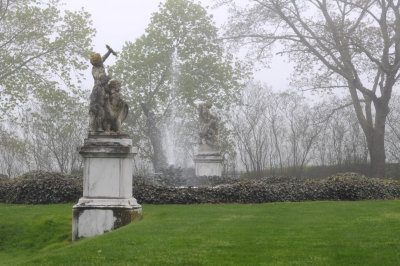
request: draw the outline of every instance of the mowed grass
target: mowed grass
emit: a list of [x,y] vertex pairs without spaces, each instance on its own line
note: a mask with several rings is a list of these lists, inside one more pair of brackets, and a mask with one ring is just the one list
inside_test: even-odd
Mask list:
[[142,220],[104,235],[82,240],[76,243],[71,243],[71,226],[72,204],[32,206],[0,204],[0,265],[32,264],[53,265],[218,265],[400,265],[400,201],[321,202],[252,204],[245,205],[235,204],[207,205],[143,205],[144,216]]

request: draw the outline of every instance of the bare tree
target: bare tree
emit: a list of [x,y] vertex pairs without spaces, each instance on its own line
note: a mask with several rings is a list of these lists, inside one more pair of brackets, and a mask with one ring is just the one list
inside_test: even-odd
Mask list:
[[62,90],[52,89],[49,88],[43,100],[32,107],[32,112],[23,119],[22,128],[25,133],[25,137],[29,145],[35,164],[38,169],[49,170],[57,170],[63,173],[69,173],[75,170],[80,170],[82,162],[78,150],[81,145],[85,135],[87,133],[88,117],[86,109],[78,95],[71,96]]
[[251,0],[248,8],[240,9],[234,5],[235,0],[229,1],[235,11],[232,15],[231,26],[227,34],[228,38],[241,44],[246,43],[252,45],[252,50],[258,59],[266,59],[270,54],[271,46],[276,43],[280,43],[283,48],[282,53],[288,54],[289,58],[296,63],[297,79],[298,86],[307,86],[313,89],[322,89],[333,90],[344,88],[348,90],[358,120],[365,135],[368,145],[372,175],[376,177],[384,177],[385,155],[385,148],[384,144],[385,126],[392,91],[399,79],[400,59],[400,1],[390,0],[331,0]]
[[319,116],[314,108],[306,104],[306,99],[295,93],[274,93],[265,86],[258,84],[249,84],[242,94],[242,105],[235,110],[231,124],[232,130],[234,134],[240,158],[247,172],[253,172],[259,175],[266,169],[279,168],[282,174],[284,167],[290,167],[294,175],[301,175],[304,168],[310,160],[310,155],[316,143],[319,134],[323,128],[323,124],[319,123]]
[[[266,107],[267,109],[267,119],[269,123],[270,133],[272,140],[272,147],[271,147],[274,151],[275,155],[271,157],[271,162],[273,157],[278,159],[278,164],[281,174],[283,174],[283,168],[284,166],[282,146],[283,144],[286,130],[285,129],[285,124],[281,122],[285,119],[283,112],[284,107],[281,101],[280,97],[272,97],[272,95],[268,99],[268,103]],[[272,161],[270,165],[272,166]]]
[[319,116],[315,109],[308,105],[305,101],[305,99],[295,93],[286,93],[281,95],[281,104],[286,107],[284,110],[287,121],[287,131],[288,133],[287,140],[289,144],[290,150],[288,157],[290,161],[288,165],[292,168],[293,174],[297,176],[301,176],[304,168],[310,158],[310,153],[314,147],[318,136],[323,128],[323,124],[319,123]]
[[396,162],[400,162],[400,110],[399,106],[400,102],[400,98],[398,95],[394,95],[393,99],[391,103],[390,114],[389,112],[387,124],[388,125],[386,137],[387,151],[391,160]]
[[272,93],[264,88],[259,84],[250,84],[246,90],[245,89],[242,95],[242,104],[236,111],[234,116],[231,122],[234,135],[237,142],[237,146],[240,156],[241,161],[245,167],[246,172],[255,172],[256,174],[260,174],[268,167],[269,151],[268,124],[266,117],[268,102],[268,94]]
[[351,104],[347,103],[347,99],[344,99],[336,97],[331,97],[323,102],[320,106],[324,106],[320,110],[325,126],[318,138],[318,140],[316,152],[320,155],[316,163],[322,165],[335,165],[339,166],[343,164],[352,164],[367,163],[366,158],[366,152],[368,153],[367,145],[359,123],[354,112],[351,108]]
[[29,166],[28,151],[26,143],[17,136],[1,127],[0,128],[0,174],[6,174],[10,178],[14,178],[18,176],[28,169]]

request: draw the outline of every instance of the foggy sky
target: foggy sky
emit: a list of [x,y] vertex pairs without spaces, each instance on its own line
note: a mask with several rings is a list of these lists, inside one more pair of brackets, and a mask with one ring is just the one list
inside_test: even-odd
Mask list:
[[[115,51],[121,51],[123,44],[127,41],[133,42],[144,33],[146,28],[150,21],[151,14],[158,11],[158,6],[160,2],[165,2],[165,0],[67,0],[65,8],[69,10],[78,10],[83,7],[89,14],[90,12],[94,27],[97,31],[96,36],[93,42],[96,52],[106,53],[105,44],[109,44]],[[269,69],[263,68],[255,73],[255,80],[264,82],[273,88],[274,91],[281,91],[287,89],[289,85],[288,79],[291,69],[290,65],[280,56],[275,56],[272,60]],[[215,0],[199,0],[203,7],[208,7],[208,13],[213,15],[218,28],[227,22],[228,12],[226,8],[222,7],[214,9],[212,7]],[[89,69],[85,75],[87,80],[91,82],[91,75]],[[109,58],[106,65],[112,65],[116,60]],[[87,85],[90,87],[84,89],[91,90],[91,85]],[[245,3],[247,0],[241,0]]]

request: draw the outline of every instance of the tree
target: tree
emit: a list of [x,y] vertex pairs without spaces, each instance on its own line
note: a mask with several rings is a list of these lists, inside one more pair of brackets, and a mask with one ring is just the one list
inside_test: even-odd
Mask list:
[[241,161],[247,173],[253,173],[260,177],[266,169],[279,168],[282,175],[284,166],[288,167],[292,175],[301,176],[304,168],[311,159],[310,156],[317,142],[318,137],[324,127],[324,123],[320,121],[319,106],[312,106],[308,105],[305,98],[294,92],[273,93],[268,87],[255,83],[250,83],[242,93],[241,101],[241,105],[236,107],[231,120],[231,127],[235,137]]
[[43,1],[39,0],[0,0],[0,113],[7,115],[11,114],[14,108],[46,91],[50,87],[60,87],[59,83],[76,93],[76,86],[83,77],[81,71],[88,67],[87,60],[91,46],[91,40],[95,31],[91,26],[88,13],[82,10],[75,12],[67,11],[60,13],[60,0]]
[[259,176],[261,175],[264,170],[268,168],[269,157],[268,156],[271,152],[269,148],[270,144],[269,140],[268,129],[270,125],[267,120],[268,99],[272,98],[272,93],[260,84],[254,84],[250,83],[242,93],[241,105],[237,107],[231,120],[232,130],[235,137],[241,161],[244,166],[247,173],[252,172]]
[[69,173],[82,168],[82,162],[78,153],[78,149],[82,144],[84,136],[87,132],[88,118],[87,111],[87,107],[82,102],[82,97],[69,95],[65,91],[49,89],[46,93],[46,100],[39,103],[30,114],[23,119],[23,127],[25,134],[36,168],[47,170],[52,170],[56,169],[63,173]]
[[[385,155],[384,137],[386,119],[389,111],[388,107],[393,89],[399,80],[400,58],[400,1],[390,0],[283,0],[254,0],[246,9],[236,8],[236,12],[232,16],[230,29],[227,33],[229,38],[240,43],[246,42],[250,44],[258,59],[265,59],[270,53],[270,47],[278,42],[283,48],[281,52],[287,54],[292,61],[296,63],[296,72],[297,84],[317,89],[335,90],[339,88],[346,88],[350,95],[357,118],[366,137],[369,151],[372,176],[377,177],[384,177]],[[233,5],[234,0],[223,2],[229,2]]]
[[0,174],[6,175],[10,178],[14,178],[19,175],[23,173],[23,171],[27,170],[29,166],[28,163],[28,149],[26,143],[14,134],[9,132],[0,126]]
[[283,122],[286,117],[282,109],[284,109],[285,105],[281,103],[281,98],[283,98],[276,95],[272,97],[269,97],[267,101],[268,105],[267,106],[267,119],[269,123],[269,126],[272,144],[271,145],[273,148],[275,154],[270,157],[278,160],[277,165],[273,167],[279,167],[280,174],[283,174],[284,158],[283,160],[284,153],[283,149],[285,133],[287,131]]
[[304,98],[295,93],[283,93],[281,96],[281,103],[284,107],[283,109],[288,122],[287,131],[290,150],[288,158],[290,158],[290,162],[288,164],[295,176],[301,176],[304,168],[308,163],[310,153],[316,142],[319,135],[323,128],[323,124],[319,122],[318,106],[313,108],[306,103]]
[[400,162],[400,126],[399,128],[400,122],[400,99],[399,95],[392,95],[394,96],[391,102],[390,111],[388,117],[387,126],[386,141],[385,139],[388,154],[389,154],[392,161],[396,162]]
[[[316,163],[320,165],[336,165],[339,171],[343,165],[354,165],[367,164],[368,150],[364,135],[351,104],[348,103],[348,99],[334,96],[325,100],[320,104],[322,108],[319,111],[321,117],[325,125],[317,141],[317,146],[316,153],[318,156]],[[369,173],[366,169],[365,173]]]
[[[150,156],[156,173],[168,166],[163,144],[164,123],[168,117],[181,115],[176,111],[192,114],[192,118],[197,117],[196,102],[201,101],[210,101],[218,108],[227,108],[235,100],[237,93],[241,86],[240,81],[245,73],[229,54],[225,53],[221,43],[217,41],[217,30],[211,18],[203,7],[190,0],[167,0],[153,16],[145,34],[133,42],[126,43],[116,64],[115,75],[122,81],[126,88],[126,94],[131,107],[131,116],[132,122],[136,128],[136,137],[142,131],[151,144]],[[136,139],[144,140],[140,136]]]

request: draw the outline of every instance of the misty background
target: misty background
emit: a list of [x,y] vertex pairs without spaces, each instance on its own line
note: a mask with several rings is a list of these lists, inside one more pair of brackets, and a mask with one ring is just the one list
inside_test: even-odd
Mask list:
[[[23,1],[19,2],[2,0],[2,10],[7,16],[1,18],[3,64],[0,69],[4,74],[15,65],[16,71],[1,79],[1,133],[0,174],[12,178],[35,169],[59,171],[65,173],[80,173],[82,165],[78,150],[87,134],[88,120],[88,100],[93,84],[89,60],[90,52],[106,53],[105,44],[109,44],[120,55],[116,58],[110,57],[104,65],[113,67],[116,79],[122,80],[122,94],[130,106],[130,114],[122,130],[131,135],[139,151],[135,159],[135,172],[139,175],[153,176],[162,173],[193,175],[193,158],[198,140],[197,104],[208,100],[214,104],[212,112],[220,117],[220,143],[224,159],[224,174],[231,177],[272,175],[319,176],[339,171],[358,171],[368,175],[398,177],[400,126],[400,113],[398,92],[398,75],[399,39],[396,34],[400,28],[396,15],[396,6],[388,6],[391,43],[388,63],[396,74],[387,100],[389,107],[387,111],[383,111],[384,153],[372,153],[374,143],[379,142],[377,137],[371,137],[376,127],[360,124],[360,114],[355,112],[355,98],[350,97],[349,89],[354,85],[355,95],[370,125],[375,124],[376,104],[382,100],[388,79],[373,62],[366,62],[373,52],[379,57],[384,44],[373,20],[363,8],[377,11],[376,1],[366,1],[365,7],[347,6],[346,1],[338,1],[339,8],[327,4],[337,23],[341,9],[349,9],[349,27],[338,22],[337,27],[346,32],[353,22],[358,31],[347,37],[355,43],[349,55],[354,61],[353,77],[342,76],[319,61],[318,57],[303,48],[301,42],[290,43],[291,39],[285,36],[291,30],[282,26],[291,19],[298,23],[300,17],[288,17],[286,21],[272,12],[281,8],[289,13],[292,6],[283,7],[284,1],[259,1],[266,6],[258,5],[257,1],[154,1],[68,1],[57,3]],[[322,23],[318,8],[305,9],[312,1],[299,1],[299,13],[316,33],[320,33],[311,47],[323,48],[324,56],[333,62],[342,57],[340,49],[333,45],[328,53],[323,43],[334,44],[333,27]],[[22,35],[28,15],[34,19],[35,14],[49,17],[40,22],[50,28],[42,30],[33,20],[26,35]],[[194,25],[186,34],[175,32],[181,19],[182,25]],[[11,12],[14,8],[26,11],[26,17],[20,18]],[[61,14],[68,14],[52,25],[50,21]],[[370,154],[379,154],[376,168]],[[374,85],[375,69],[379,73],[376,77],[376,86],[369,92],[365,91]],[[22,41],[16,43],[14,36],[23,36]],[[40,14],[40,9],[50,7],[48,11]],[[359,80],[362,85],[353,84],[351,80]],[[386,166],[382,171],[381,156]],[[196,22],[207,30],[201,31]],[[357,16],[364,23],[357,23]],[[368,34],[373,37],[363,39]]]

